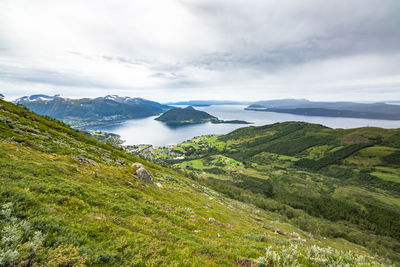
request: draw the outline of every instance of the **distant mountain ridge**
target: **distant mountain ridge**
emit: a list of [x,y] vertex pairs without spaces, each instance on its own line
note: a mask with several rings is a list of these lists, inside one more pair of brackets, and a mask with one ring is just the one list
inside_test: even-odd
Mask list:
[[108,95],[104,97],[75,99],[64,98],[57,95],[53,96],[41,95],[33,95],[31,96],[25,96],[16,100],[15,103],[23,105],[32,111],[41,115],[45,115],[62,120],[75,127],[85,127],[89,126],[113,123],[125,120],[140,118],[157,115],[169,109],[170,107],[156,102],[140,98],[122,97],[115,95]]
[[312,116],[339,117],[375,119],[394,120],[400,120],[400,106],[383,103],[367,103],[345,102],[315,102],[304,99],[284,99],[278,100],[259,101],[252,104],[247,107],[246,110],[263,111],[270,112],[285,113],[301,115]]
[[116,102],[131,105],[137,105],[142,104],[151,106],[159,108],[162,110],[166,110],[171,108],[170,106],[158,103],[158,102],[153,101],[144,99],[139,97],[135,97],[135,98],[124,96],[126,97],[115,95],[108,95],[104,97],[98,97],[97,99],[111,100]]
[[172,102],[168,102],[167,105],[181,105],[198,106],[198,107],[202,106],[221,105],[248,105],[252,102],[247,101],[243,102],[241,101],[221,100],[191,100],[187,101],[182,101]]
[[39,95],[24,96],[15,100],[14,103],[22,103],[38,101],[46,101],[53,100],[60,97],[60,95],[59,94],[52,96],[41,94],[37,94]]

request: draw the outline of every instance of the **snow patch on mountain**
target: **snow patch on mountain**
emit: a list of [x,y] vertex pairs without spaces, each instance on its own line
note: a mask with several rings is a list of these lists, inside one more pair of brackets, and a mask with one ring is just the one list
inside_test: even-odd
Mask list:
[[34,101],[48,101],[53,100],[59,98],[61,98],[59,94],[52,96],[47,95],[39,94],[38,95],[24,96],[15,100],[14,102],[17,103],[36,102]]

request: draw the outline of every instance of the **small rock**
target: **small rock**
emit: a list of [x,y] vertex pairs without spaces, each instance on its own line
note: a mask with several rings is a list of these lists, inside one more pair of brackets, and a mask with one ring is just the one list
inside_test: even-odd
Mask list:
[[210,221],[208,222],[213,222],[217,221],[213,218],[211,216],[208,220]]
[[36,147],[36,143],[31,141],[26,141],[26,143],[28,146],[29,147]]
[[161,183],[156,183],[156,186],[160,188],[164,188],[163,187]]
[[102,148],[99,148],[99,150],[106,153],[111,153],[109,151]]
[[275,234],[284,235],[284,231],[283,233],[282,231],[278,229],[274,229],[274,231],[273,231]]
[[194,230],[195,233],[199,233],[203,231],[200,230]]
[[217,232],[217,237],[220,238],[222,236],[218,233]]
[[213,200],[213,198],[211,197],[209,197],[209,200]]
[[90,159],[84,157],[80,155],[77,156],[73,157],[71,157],[75,160],[81,163],[85,163],[95,166],[97,166],[97,163],[94,161]]
[[236,261],[237,265],[241,266],[252,267],[256,266],[256,263],[253,261],[249,259],[240,259]]
[[196,190],[198,190],[199,189],[197,185],[193,184],[191,186]]
[[290,235],[291,237],[296,239],[300,239],[300,235],[298,233],[294,232],[293,231]]

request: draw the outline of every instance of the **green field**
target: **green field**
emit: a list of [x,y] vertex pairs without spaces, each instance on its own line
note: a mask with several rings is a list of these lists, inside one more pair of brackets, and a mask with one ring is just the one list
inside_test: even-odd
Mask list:
[[281,160],[282,160],[294,161],[292,162],[296,161],[300,160],[298,158],[282,155],[278,156],[278,159]]
[[383,180],[390,181],[398,183],[400,183],[400,176],[397,174],[392,173],[388,172],[371,172],[371,175],[375,176]]

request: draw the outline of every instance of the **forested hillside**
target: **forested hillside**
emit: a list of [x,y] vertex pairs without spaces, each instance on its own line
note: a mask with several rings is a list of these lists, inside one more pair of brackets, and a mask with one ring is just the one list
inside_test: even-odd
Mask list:
[[203,111],[196,110],[190,106],[185,108],[174,108],[167,111],[158,117],[157,116],[156,120],[164,122],[171,126],[175,126],[193,124],[203,123],[213,121],[217,121],[217,118]]
[[400,129],[383,129],[370,127],[354,129],[331,129],[320,125],[297,122],[287,122],[259,127],[245,127],[223,136],[201,136],[177,145],[163,148],[141,147],[130,147],[132,152],[155,161],[164,162],[177,168],[197,173],[199,182],[233,199],[253,204],[259,208],[281,214],[292,224],[315,235],[347,240],[367,247],[373,251],[396,261],[400,260],[400,166]]

